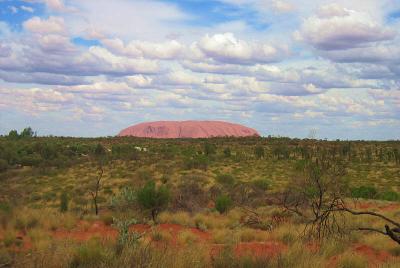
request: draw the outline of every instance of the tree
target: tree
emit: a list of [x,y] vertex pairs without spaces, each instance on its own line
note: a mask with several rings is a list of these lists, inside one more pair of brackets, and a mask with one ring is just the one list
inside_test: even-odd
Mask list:
[[28,127],[26,128],[21,132],[20,137],[23,138],[30,138],[34,136],[35,134],[31,127]]
[[232,201],[230,197],[226,195],[221,195],[219,196],[218,196],[215,203],[215,207],[217,211],[221,214],[227,212],[232,205]]
[[9,138],[12,139],[17,139],[19,138],[19,134],[18,134],[17,130],[11,130],[8,135]]
[[[370,211],[357,211],[350,208],[345,201],[345,197],[348,195],[347,191],[348,187],[347,182],[343,179],[344,171],[344,167],[341,162],[321,161],[317,159],[315,162],[309,162],[305,167],[306,175],[292,182],[288,187],[283,196],[282,204],[285,209],[303,218],[306,222],[306,227],[305,231],[309,230],[308,234],[315,236],[320,239],[332,235],[342,235],[349,231],[367,231],[379,233],[388,237],[400,245],[400,223],[382,214]],[[347,231],[345,224],[345,219],[343,218],[346,213],[356,216],[362,216],[366,215],[375,217],[384,221],[383,228],[379,229],[368,227],[368,222],[366,222],[367,226],[360,226]]]
[[102,166],[99,166],[99,172],[98,176],[97,176],[93,186],[93,190],[89,190],[91,191],[89,192],[92,198],[93,203],[95,208],[95,213],[97,216],[99,212],[98,205],[98,194],[101,187],[101,182],[103,175],[104,171]]
[[167,206],[170,198],[170,194],[166,186],[162,185],[157,188],[154,181],[148,181],[144,187],[138,191],[137,196],[137,200],[139,204],[143,209],[150,210],[153,221],[156,223],[156,219],[159,212]]
[[304,162],[299,167],[300,174],[288,186],[283,195],[282,203],[284,208],[302,218],[306,224],[305,233],[311,236],[315,236],[320,239],[330,235],[343,234],[344,228],[340,219],[341,214],[335,213],[335,208],[342,206],[344,202],[342,197],[346,195],[348,187],[347,182],[343,178],[345,171],[345,167],[342,162],[323,160],[318,159]]

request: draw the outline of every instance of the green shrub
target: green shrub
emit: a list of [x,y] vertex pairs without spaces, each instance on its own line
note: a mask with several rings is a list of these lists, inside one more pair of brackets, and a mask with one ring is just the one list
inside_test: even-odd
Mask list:
[[374,187],[370,186],[359,186],[361,187],[352,188],[351,191],[351,195],[353,198],[357,198],[372,199],[376,198],[377,192],[377,191]]
[[69,201],[68,196],[66,192],[63,192],[60,196],[60,212],[64,212],[68,211],[68,203]]
[[398,201],[400,200],[400,196],[397,192],[391,191],[385,191],[385,192],[378,194],[378,196],[377,198],[381,200],[392,201]]
[[218,212],[222,214],[227,212],[230,208],[232,205],[232,201],[230,197],[226,195],[222,195],[218,196],[215,203],[215,207]]
[[168,189],[163,185],[157,188],[154,181],[148,181],[143,188],[138,191],[137,196],[137,200],[139,204],[142,208],[150,210],[153,221],[156,222],[156,218],[159,212],[167,206],[170,198],[170,194]]

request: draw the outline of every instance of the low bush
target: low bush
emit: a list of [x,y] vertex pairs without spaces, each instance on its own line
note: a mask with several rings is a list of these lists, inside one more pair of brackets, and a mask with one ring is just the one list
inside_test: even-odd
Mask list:
[[230,197],[226,195],[222,195],[218,196],[215,203],[215,207],[218,212],[222,214],[227,212],[231,207],[232,205],[232,201]]
[[163,185],[156,187],[155,181],[149,181],[144,187],[137,192],[137,200],[139,204],[143,209],[150,210],[153,222],[156,222],[156,218],[159,212],[167,206],[170,198],[170,194],[168,188]]
[[377,198],[381,200],[392,201],[399,201],[400,199],[400,194],[396,193],[398,192],[390,191],[386,191],[382,193],[379,193],[377,197]]
[[356,198],[372,199],[376,198],[377,194],[377,190],[372,186],[359,186],[361,187],[356,187],[351,189],[351,197]]

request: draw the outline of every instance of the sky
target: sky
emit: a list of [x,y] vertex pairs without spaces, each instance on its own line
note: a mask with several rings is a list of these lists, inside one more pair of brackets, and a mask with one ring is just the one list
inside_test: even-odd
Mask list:
[[121,129],[140,122],[163,120],[221,120],[242,124],[256,129],[263,135],[283,136],[304,138],[312,134],[321,139],[354,139],[375,140],[400,139],[400,1],[394,0],[302,0],[112,0],[0,0],[0,134],[6,134],[12,129],[20,130],[30,125],[40,135],[75,136],[115,136]]

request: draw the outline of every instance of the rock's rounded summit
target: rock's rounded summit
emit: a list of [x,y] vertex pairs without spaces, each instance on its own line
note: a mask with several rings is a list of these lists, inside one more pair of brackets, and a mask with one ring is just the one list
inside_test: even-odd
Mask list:
[[121,131],[117,136],[130,136],[152,138],[200,138],[223,137],[239,137],[260,136],[258,132],[254,129],[246,127],[242,125],[220,121],[199,121],[192,120],[188,121],[164,121],[146,122],[131,126]]

